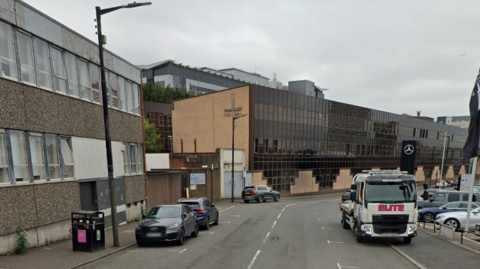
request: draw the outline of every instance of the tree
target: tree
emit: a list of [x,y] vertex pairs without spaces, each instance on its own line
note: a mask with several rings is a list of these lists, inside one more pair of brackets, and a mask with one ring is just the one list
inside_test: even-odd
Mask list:
[[156,84],[152,82],[149,82],[143,85],[143,100],[146,101],[152,102],[165,103],[170,104],[177,100],[188,98],[195,95],[190,92],[185,93],[177,87],[173,88],[169,85],[166,87]]
[[157,142],[161,135],[157,134],[157,129],[154,124],[148,123],[150,122],[146,119],[144,120],[145,136],[145,145],[146,153],[159,153],[163,147],[162,145],[157,145]]

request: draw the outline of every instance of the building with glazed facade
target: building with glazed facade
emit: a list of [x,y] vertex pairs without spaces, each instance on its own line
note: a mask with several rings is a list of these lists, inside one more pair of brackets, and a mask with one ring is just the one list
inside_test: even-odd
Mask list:
[[105,64],[107,72],[107,89],[101,89],[98,46],[94,43],[25,3],[17,0],[0,0],[0,203],[0,254],[8,253],[15,247],[17,226],[29,230],[28,239],[32,247],[71,237],[70,212],[80,210],[104,211],[108,223],[111,214],[110,210],[104,123],[101,91],[106,90],[108,94],[112,151],[117,188],[117,209],[119,222],[123,222],[141,216],[141,205],[145,199],[145,190],[142,107],[141,90],[141,72],[133,65],[113,53],[105,51]]
[[[254,185],[260,184],[267,185],[287,195],[330,192],[349,188],[353,175],[367,169],[400,169],[400,159],[403,140],[417,140],[415,176],[421,182],[436,176],[440,180],[443,148],[446,144],[446,155],[444,159],[444,175],[448,180],[468,171],[468,160],[463,160],[461,154],[467,135],[465,129],[407,116],[400,115],[280,90],[254,85],[249,85],[174,102],[173,119],[173,150],[176,154],[182,148],[184,153],[192,153],[196,147],[197,152],[214,152],[218,148],[232,148],[232,116],[248,115],[235,121],[235,149],[245,149],[246,167]],[[447,134],[447,144],[443,137]]]

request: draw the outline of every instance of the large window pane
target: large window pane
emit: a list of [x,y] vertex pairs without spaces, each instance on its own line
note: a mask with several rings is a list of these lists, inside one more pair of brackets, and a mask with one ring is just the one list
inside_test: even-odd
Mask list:
[[66,78],[64,66],[63,61],[62,51],[58,50],[59,49],[52,48],[52,56],[54,73],[55,77],[55,81],[56,91],[59,92],[66,93]]
[[143,173],[143,148],[141,144],[138,144],[137,147],[137,155],[138,159],[137,164],[137,172],[139,173]]
[[125,81],[122,77],[118,76],[118,81],[119,99],[119,109],[124,110],[122,111],[127,111],[125,99],[126,98],[125,87]]
[[81,98],[87,100],[91,101],[91,96],[90,79],[88,67],[87,63],[81,60],[78,61],[80,80],[79,78],[80,86],[80,94]]
[[18,37],[18,49],[21,66],[21,73],[22,81],[30,83],[35,84],[35,77],[34,62],[33,53],[32,38],[29,36],[18,31],[17,39]]
[[40,39],[36,39],[36,54],[38,73],[37,75],[38,79],[38,85],[42,87],[44,87],[50,89],[52,88],[51,81],[51,75],[49,55],[48,44]]
[[12,27],[8,24],[4,23],[0,21],[0,64],[1,62],[0,71],[0,76],[7,76],[13,78],[17,78],[16,64],[15,57],[13,36]]
[[112,95],[111,102],[111,106],[115,108],[119,108],[119,105],[118,96],[119,98],[118,89],[117,75],[111,72],[109,74],[110,87],[111,95]]
[[1,132],[0,133],[0,184],[3,183],[9,183],[10,181],[8,168],[8,164],[7,151],[5,139],[5,133]]
[[137,84],[133,84],[133,105],[134,109],[133,113],[140,115],[140,111],[139,94],[139,86]]
[[58,154],[58,148],[57,143],[56,136],[52,135],[46,135],[46,146],[48,161],[48,166],[50,177],[50,179],[60,179],[59,161]]
[[12,153],[14,170],[15,178],[17,182],[25,181],[29,181],[28,172],[27,159],[24,133],[17,131],[10,131],[10,138],[12,149]]
[[45,167],[44,162],[43,147],[42,138],[41,136],[31,135],[29,138],[32,163],[33,177],[34,180],[42,180],[46,178],[45,175]]
[[134,113],[133,100],[132,83],[128,81],[126,83],[126,105],[127,103],[126,110],[127,112]]
[[99,68],[98,66],[92,63],[89,64],[90,70],[91,85],[92,91],[92,101],[96,103],[101,103],[100,89],[100,85]]
[[138,172],[137,169],[136,165],[137,163],[137,149],[135,144],[130,144],[130,158],[131,172],[134,173]]
[[130,169],[129,160],[130,162],[129,153],[129,145],[128,143],[124,143],[124,148],[125,148],[123,156],[124,158],[124,171],[125,175],[130,174]]
[[67,72],[68,80],[68,94],[77,97],[79,97],[79,92],[77,66],[77,61],[76,56],[70,53],[66,52],[65,53],[65,63]]
[[64,178],[74,178],[74,162],[71,145],[70,144],[70,139],[66,138],[61,138],[61,148],[64,165]]

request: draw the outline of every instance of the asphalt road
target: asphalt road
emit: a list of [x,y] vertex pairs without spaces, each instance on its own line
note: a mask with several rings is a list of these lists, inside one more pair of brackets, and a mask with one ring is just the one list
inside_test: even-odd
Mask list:
[[89,264],[81,268],[229,268],[236,269],[271,268],[360,268],[364,269],[371,268],[403,269],[416,268],[478,268],[480,255],[474,253],[420,231],[418,237],[413,239],[412,244],[403,244],[403,240],[373,240],[360,245],[351,231],[343,229],[340,223],[341,213],[338,208],[339,194],[314,197],[283,199],[279,202],[239,204],[220,213],[220,225],[214,226],[208,231],[201,231],[198,238],[187,238],[185,246],[177,246],[173,244],[160,244],[144,247],[133,247]]

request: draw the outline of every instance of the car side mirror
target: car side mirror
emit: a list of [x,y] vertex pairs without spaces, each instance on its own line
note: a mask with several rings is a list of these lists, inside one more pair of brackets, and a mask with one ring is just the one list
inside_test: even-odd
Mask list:
[[446,209],[448,208],[446,207],[440,207],[445,210]]
[[211,204],[211,207],[214,208],[216,206],[213,204]]
[[148,214],[143,214],[142,217],[142,219],[145,219],[147,215]]
[[182,216],[183,220],[184,219],[189,215],[187,213],[183,213]]

